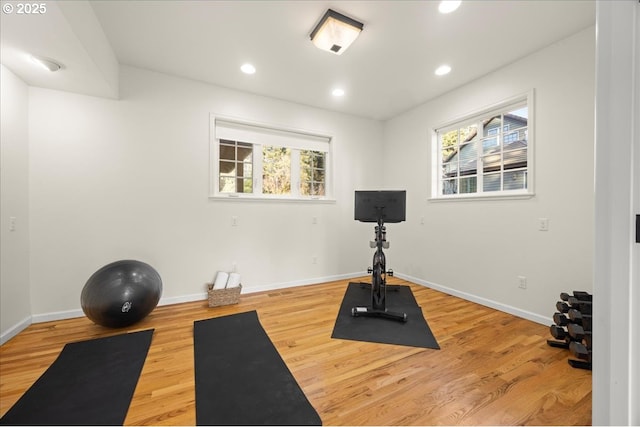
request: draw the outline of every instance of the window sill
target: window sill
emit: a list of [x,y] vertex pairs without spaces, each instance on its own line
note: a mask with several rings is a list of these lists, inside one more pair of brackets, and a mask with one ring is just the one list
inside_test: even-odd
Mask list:
[[209,200],[221,201],[259,202],[293,203],[336,203],[336,200],[332,198],[322,197],[302,197],[280,196],[275,195],[271,196],[262,195],[260,196],[255,195],[232,193],[234,194],[218,194],[209,196]]
[[534,198],[535,194],[528,192],[524,193],[520,193],[480,195],[477,194],[461,195],[428,197],[427,202],[461,202],[465,201],[494,200],[522,200]]

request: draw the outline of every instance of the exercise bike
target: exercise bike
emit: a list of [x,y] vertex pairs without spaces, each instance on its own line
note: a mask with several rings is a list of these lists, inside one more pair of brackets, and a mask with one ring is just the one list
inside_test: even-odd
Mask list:
[[[366,271],[371,274],[371,284],[363,283],[371,287],[371,306],[357,306],[352,308],[351,315],[355,317],[361,316],[378,317],[404,322],[408,321],[406,313],[390,311],[386,308],[387,288],[386,279],[387,275],[393,276],[393,269],[386,270],[386,259],[383,249],[389,248],[389,243],[386,239],[386,228],[384,224],[385,217],[391,222],[399,222],[405,220],[405,191],[380,191],[374,192],[356,191],[356,220],[364,222],[373,222],[373,217],[377,223],[375,227],[375,240],[370,242],[370,247],[376,249],[373,258],[372,266]],[[372,211],[376,213],[372,216]]]

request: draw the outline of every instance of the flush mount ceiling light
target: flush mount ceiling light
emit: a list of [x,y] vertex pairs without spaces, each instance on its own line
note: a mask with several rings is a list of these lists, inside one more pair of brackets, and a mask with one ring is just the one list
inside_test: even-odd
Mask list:
[[341,88],[336,88],[332,90],[332,95],[335,97],[341,97],[345,95],[345,91]]
[[332,10],[329,8],[311,34],[310,37],[315,46],[320,49],[340,55],[345,51],[358,36],[363,28],[363,24],[353,19]]
[[450,13],[454,11],[460,6],[461,2],[461,0],[442,0],[439,5],[439,9],[440,13],[445,14],[446,14]]
[[62,67],[62,65],[51,59],[39,56],[31,55],[30,57],[31,61],[42,68],[51,72],[59,71]]

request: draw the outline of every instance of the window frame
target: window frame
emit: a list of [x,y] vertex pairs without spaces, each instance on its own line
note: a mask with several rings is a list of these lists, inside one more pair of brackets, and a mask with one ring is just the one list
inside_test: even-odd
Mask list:
[[[333,138],[325,133],[278,126],[224,116],[211,113],[210,118],[210,154],[209,159],[210,165],[209,199],[218,200],[273,201],[294,202],[334,203],[333,192],[332,154],[333,148]],[[219,184],[220,180],[220,141],[227,138],[218,138],[216,131],[216,122],[235,125],[249,129],[257,133],[264,131],[265,135],[274,133],[288,136],[326,140],[327,150],[314,150],[325,152],[325,192],[324,196],[316,195],[301,195],[301,174],[300,153],[308,148],[294,147],[285,143],[271,144],[254,141],[236,140],[234,141],[252,144],[252,193],[234,192],[220,192]],[[263,146],[281,146],[291,149],[291,190],[290,194],[262,194],[263,181],[262,177],[263,163]]]
[[[534,165],[535,141],[535,92],[533,88],[529,92],[515,96],[496,103],[473,111],[443,123],[431,129],[431,189],[429,201],[495,200],[514,199],[527,199],[535,196],[535,169]],[[441,146],[440,135],[450,131],[480,122],[489,116],[505,114],[519,106],[526,106],[528,110],[527,119],[527,188],[515,190],[484,191],[480,186],[482,181],[477,178],[476,183],[477,192],[471,193],[442,194],[443,182],[443,159]],[[477,139],[478,149],[476,156],[478,160],[476,168],[476,176],[482,175],[482,141],[485,137],[478,134]],[[502,174],[504,174],[504,157],[500,163]],[[504,152],[503,141],[500,140],[500,152]],[[512,133],[517,129],[510,129],[505,133]],[[506,131],[501,132],[502,137]],[[477,132],[482,133],[481,128]],[[505,125],[501,123],[501,127]]]

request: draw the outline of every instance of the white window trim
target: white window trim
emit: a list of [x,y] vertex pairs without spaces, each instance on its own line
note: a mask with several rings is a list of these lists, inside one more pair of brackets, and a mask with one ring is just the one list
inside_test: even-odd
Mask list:
[[[534,165],[535,153],[535,90],[531,89],[528,93],[521,94],[463,115],[443,123],[431,130],[431,195],[426,199],[431,202],[452,201],[493,200],[518,199],[528,199],[535,196],[535,170]],[[528,176],[527,189],[521,190],[502,190],[498,192],[490,192],[444,195],[440,194],[442,182],[438,133],[453,130],[463,122],[478,120],[492,114],[501,113],[509,106],[524,102],[528,105],[528,125],[527,172]]]
[[[329,203],[335,203],[333,188],[333,138],[325,133],[249,121],[210,113],[210,154],[209,158],[210,168],[209,199],[216,200],[294,202]],[[325,161],[325,196],[305,196],[297,194],[285,195],[262,194],[262,180],[254,175],[259,172],[261,178],[262,168],[262,145],[278,145],[292,147],[292,164],[299,164],[299,150],[304,149],[314,150],[313,139],[326,139],[328,143],[327,157]],[[243,128],[258,130],[263,129],[266,134],[280,134],[286,137],[287,133],[301,137],[301,140],[291,146],[278,144],[274,139],[270,139],[270,135],[266,137],[266,141],[242,141],[253,144],[253,193],[220,193],[219,188],[219,136],[216,132],[216,122],[221,122]],[[298,189],[300,185],[300,169],[292,167],[291,173],[292,193],[294,185]],[[306,137],[310,141],[303,141]]]

